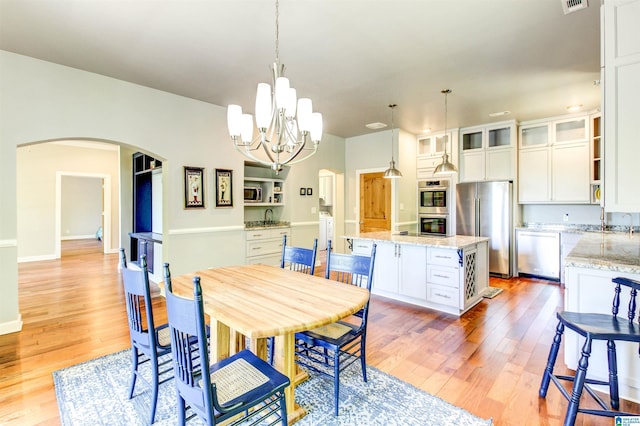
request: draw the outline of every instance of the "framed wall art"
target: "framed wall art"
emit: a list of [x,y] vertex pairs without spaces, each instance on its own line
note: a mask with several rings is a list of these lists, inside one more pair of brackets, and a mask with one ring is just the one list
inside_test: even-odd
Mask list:
[[215,169],[216,200],[216,207],[233,207],[233,194],[232,187],[233,189],[232,174],[232,170],[222,169]]
[[185,209],[196,208],[205,208],[204,189],[204,168],[184,166],[184,189]]

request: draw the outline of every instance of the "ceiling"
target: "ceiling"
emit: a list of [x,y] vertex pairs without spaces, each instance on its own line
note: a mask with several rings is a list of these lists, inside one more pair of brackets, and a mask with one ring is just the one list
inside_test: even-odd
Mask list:
[[[279,22],[280,60],[299,96],[312,98],[314,109],[323,113],[325,132],[344,138],[369,133],[365,123],[391,121],[390,103],[396,103],[394,126],[418,135],[427,127],[435,131],[445,129],[443,89],[449,89],[447,127],[452,128],[512,119],[520,121],[567,114],[566,106],[580,103],[587,112],[600,106],[600,88],[593,82],[600,79],[600,33],[599,2],[592,0],[588,8],[564,15],[560,0],[281,0]],[[222,106],[235,102],[253,114],[256,84],[270,81],[269,65],[275,60],[275,1],[263,0],[0,0],[0,49],[120,79]],[[512,114],[494,118],[488,114],[507,110]]]

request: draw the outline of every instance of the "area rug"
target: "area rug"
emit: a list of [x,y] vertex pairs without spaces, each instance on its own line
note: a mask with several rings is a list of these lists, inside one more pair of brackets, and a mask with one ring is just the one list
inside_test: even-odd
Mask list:
[[485,291],[483,295],[484,298],[493,298],[495,297],[503,291],[503,289],[501,288],[492,287],[488,287]]
[[[444,425],[469,426],[492,425],[491,420],[484,420],[398,379],[372,367],[367,368],[368,383],[363,382],[359,365],[354,364],[341,374],[340,402],[340,413],[338,417],[333,416],[333,383],[331,379],[312,373],[310,379],[296,387],[296,402],[307,410],[307,415],[295,424],[300,426],[391,425],[439,426]],[[138,385],[131,401],[127,399],[130,376],[130,351],[126,350],[53,372],[53,376],[62,425],[148,425],[151,393],[144,384]],[[177,419],[175,390],[172,378],[160,386],[155,425],[175,425]],[[201,425],[200,419],[194,418],[188,424]]]

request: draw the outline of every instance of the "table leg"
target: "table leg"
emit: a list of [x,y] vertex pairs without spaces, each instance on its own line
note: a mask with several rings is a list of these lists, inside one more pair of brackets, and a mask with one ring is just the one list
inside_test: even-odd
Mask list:
[[288,419],[288,423],[291,425],[306,415],[306,410],[302,407],[295,403],[295,396],[294,392],[296,381],[296,377],[297,371],[295,361],[295,334],[292,333],[279,336],[276,336],[275,367],[289,378],[291,384],[285,390]]
[[212,318],[210,322],[210,362],[214,363],[229,357],[230,355],[230,330],[228,326]]

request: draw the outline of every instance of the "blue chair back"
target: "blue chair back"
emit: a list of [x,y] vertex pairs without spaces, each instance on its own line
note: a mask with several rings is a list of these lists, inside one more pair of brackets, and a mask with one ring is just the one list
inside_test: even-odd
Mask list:
[[[194,286],[194,300],[179,297],[172,292],[171,283],[165,281],[166,295],[166,306],[171,336],[174,373],[177,392],[186,403],[201,417],[209,420],[213,424],[213,412],[214,405],[212,392],[205,391],[210,388],[208,343],[205,330],[203,302],[200,278],[196,276],[193,280]],[[197,340],[197,350],[192,346]],[[184,407],[179,407],[180,411],[184,414]]]
[[[376,244],[373,244],[370,256],[366,256],[349,254],[333,253],[332,250],[331,239],[328,244],[325,274],[325,279],[332,279],[341,282],[345,284],[354,285],[365,288],[370,292],[372,288],[376,249]],[[353,315],[363,318],[360,329],[366,329],[366,323],[368,315],[369,302],[368,300],[364,307]]]
[[355,285],[371,290],[373,278],[373,270],[375,258],[376,246],[377,245],[373,244],[371,256],[367,256],[348,254],[333,253],[330,239],[328,243],[327,258],[325,272],[325,278],[335,280],[347,284]]
[[314,239],[313,249],[302,248],[300,247],[287,246],[287,236],[283,235],[283,244],[281,262],[281,268],[285,268],[287,267],[292,270],[312,275],[314,274],[318,240]]
[[122,273],[128,322],[132,346],[136,346],[143,353],[150,357],[156,357],[155,350],[157,344],[154,321],[152,310],[152,303],[150,292],[146,255],[141,255],[140,265],[140,269],[133,269],[128,267],[124,250],[120,248]]

